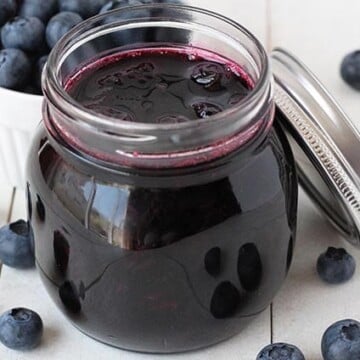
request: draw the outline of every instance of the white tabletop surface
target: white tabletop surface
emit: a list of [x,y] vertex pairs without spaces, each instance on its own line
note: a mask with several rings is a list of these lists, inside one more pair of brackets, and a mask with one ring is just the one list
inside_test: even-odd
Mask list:
[[[17,271],[4,266],[1,273],[0,286],[0,312],[16,306],[25,306],[38,311],[44,320],[45,328],[44,341],[39,348],[31,352],[19,353],[0,346],[0,360],[13,360],[110,359],[136,360],[141,359],[200,359],[254,360],[261,348],[271,342],[285,341],[295,344],[303,351],[307,360],[321,360],[320,343],[323,332],[334,321],[345,318],[354,318],[360,320],[360,273],[343,286],[327,286],[320,281],[315,270],[316,258],[329,246],[346,247],[356,258],[360,265],[360,252],[347,244],[321,216],[304,194],[300,192],[298,232],[294,261],[285,285],[274,301],[272,307],[263,312],[245,331],[228,341],[201,351],[179,355],[164,356],[141,355],[115,349],[91,340],[73,328],[53,304],[46,293],[35,270]],[[339,65],[344,54],[360,46],[360,28],[359,24],[360,2],[353,0],[342,1],[308,0],[192,0],[192,4],[220,12],[231,17],[247,27],[261,40],[268,50],[276,46],[285,47],[303,60],[318,76],[355,122],[360,127],[360,93],[352,90],[341,81],[339,74]],[[0,225],[25,216],[25,197],[22,191],[6,185],[0,185]]]

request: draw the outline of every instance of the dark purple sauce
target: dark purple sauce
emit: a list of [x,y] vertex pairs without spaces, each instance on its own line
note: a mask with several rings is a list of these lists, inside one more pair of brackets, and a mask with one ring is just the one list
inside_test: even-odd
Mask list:
[[238,65],[213,53],[198,49],[186,50],[182,48],[148,48],[140,50],[133,50],[105,57],[83,68],[69,79],[65,87],[70,95],[86,108],[100,114],[118,118],[122,120],[146,123],[175,123],[205,118],[221,112],[238,104],[250,93],[253,85],[251,80]]

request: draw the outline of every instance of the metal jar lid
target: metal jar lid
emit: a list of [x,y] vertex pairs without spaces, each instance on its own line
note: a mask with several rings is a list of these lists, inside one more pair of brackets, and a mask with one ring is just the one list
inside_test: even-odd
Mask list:
[[275,101],[278,107],[279,119],[288,136],[296,160],[300,183],[308,194],[333,224],[345,235],[346,239],[360,247],[360,134],[329,93],[319,81],[300,61],[283,49],[274,49],[270,55],[275,83]]

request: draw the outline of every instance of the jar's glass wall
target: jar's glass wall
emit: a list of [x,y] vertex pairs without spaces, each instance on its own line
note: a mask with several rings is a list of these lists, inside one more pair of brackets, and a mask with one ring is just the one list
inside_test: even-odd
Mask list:
[[[284,281],[291,262],[296,233],[297,183],[293,157],[288,143],[282,131],[273,122],[273,104],[270,75],[264,50],[257,40],[244,29],[230,20],[199,9],[154,6],[128,9],[133,16],[119,24],[128,36],[138,28],[139,41],[122,40],[121,46],[144,46],[144,33],[139,23],[151,30],[146,40],[146,46],[154,46],[155,33],[160,42],[169,41],[168,36],[181,36],[175,41],[190,43],[208,50],[220,52],[240,63],[253,78],[255,86],[250,95],[234,109],[188,124],[163,125],[116,122],[85,110],[64,93],[63,86],[67,76],[84,62],[92,61],[97,56],[91,49],[99,45],[102,51],[116,51],[102,39],[113,34],[114,24],[97,26],[105,18],[96,18],[83,24],[62,41],[51,55],[44,81],[46,99],[44,117],[32,144],[27,167],[30,218],[35,240],[36,261],[43,281],[50,295],[68,319],[89,336],[111,345],[136,351],[166,353],[194,350],[222,341],[240,332],[254,317],[268,306]],[[157,148],[181,152],[230,134],[234,137],[249,131],[253,136],[222,156],[188,166],[147,167],[121,165],[111,158],[105,163],[69,142],[69,135],[74,135],[89,147],[108,154],[118,147],[129,153],[135,148],[146,154],[156,152]],[[149,9],[154,10],[149,18],[136,20],[136,14]],[[174,133],[180,136],[180,142],[174,143],[169,140]],[[198,156],[195,148],[188,156]],[[125,14],[120,10],[111,16]]]

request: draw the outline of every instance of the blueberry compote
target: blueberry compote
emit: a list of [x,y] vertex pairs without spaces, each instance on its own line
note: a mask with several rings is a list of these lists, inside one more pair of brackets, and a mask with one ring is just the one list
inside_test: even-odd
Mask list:
[[[45,284],[54,300],[75,325],[87,334],[103,342],[119,347],[137,351],[167,353],[197,349],[223,340],[241,331],[251,319],[267,307],[283,282],[291,261],[295,236],[297,201],[297,185],[292,154],[286,139],[276,124],[262,134],[257,134],[242,146],[204,161],[170,168],[136,168],[129,166],[100,166],[96,159],[83,156],[74,150],[76,134],[61,133],[57,139],[42,126],[35,137],[30,154],[28,170],[29,214],[34,233],[37,264]],[[161,49],[120,53],[86,66],[67,81],[66,89],[78,103],[96,113],[131,122],[163,123],[194,122],[230,108],[252,93],[253,84],[240,68],[217,55],[204,52],[203,56],[194,58],[181,51]]]
[[85,67],[67,82],[67,89],[74,99],[87,108],[98,113],[116,117],[128,121],[147,123],[172,123],[188,121],[209,117],[237,104],[251,91],[252,83],[249,77],[237,66],[223,58],[203,50],[190,54],[185,50],[170,48],[152,49],[150,48],[125,52],[104,58]]

